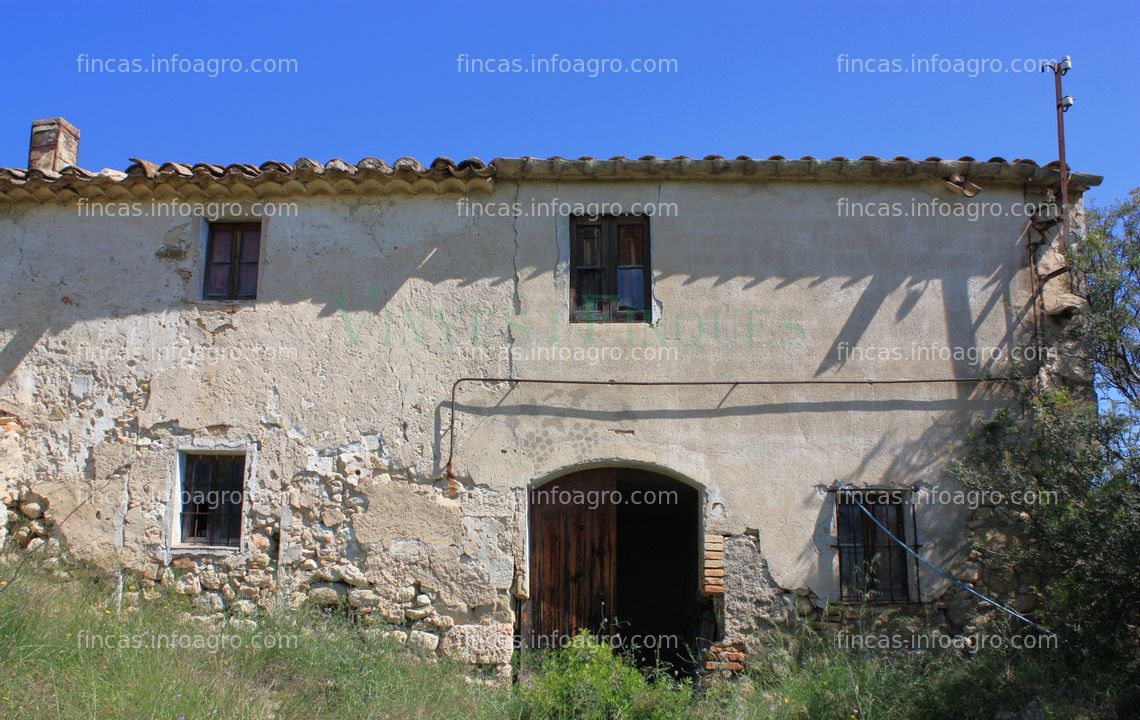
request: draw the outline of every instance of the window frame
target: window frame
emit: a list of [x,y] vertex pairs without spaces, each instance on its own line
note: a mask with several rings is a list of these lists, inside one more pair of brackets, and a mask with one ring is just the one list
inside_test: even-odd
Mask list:
[[[911,558],[907,552],[883,533],[853,501],[843,499],[856,496],[894,535],[911,549],[917,552],[917,528],[912,487],[859,487],[833,490],[835,521],[835,544],[837,564],[838,601],[843,604],[904,605],[920,603],[921,591],[919,570],[915,559],[913,574],[909,567]],[[863,569],[864,582],[853,585],[845,584],[847,563],[855,562],[866,567],[869,561],[866,557],[866,540],[872,537],[871,548],[877,552],[887,547],[893,551],[883,555],[891,558],[889,567],[902,576],[897,581],[887,578],[885,585],[890,589],[889,594],[880,595],[882,582],[876,581],[872,588]],[[859,519],[855,534],[859,541],[845,543],[841,525],[845,507],[849,507],[848,515]],[[897,508],[894,526],[884,521],[874,509],[883,505]],[[866,497],[870,494],[882,497],[899,497],[896,502],[868,502]],[[874,538],[881,535],[883,541],[875,542]],[[856,567],[852,572],[859,572]]]
[[[641,323],[652,324],[653,317],[652,292],[653,276],[650,216],[638,214],[615,215],[571,215],[569,226],[569,296],[568,319],[570,323],[597,323],[610,324]],[[623,267],[640,267],[642,271],[643,310],[621,310],[617,306],[619,280],[618,271]],[[580,273],[584,271],[602,271],[602,294],[591,297],[613,298],[606,311],[580,309],[585,307],[585,302],[578,303]],[[641,227],[643,258],[639,265],[620,265],[620,236],[622,227]],[[585,226],[598,226],[600,233],[599,264],[587,265],[583,263],[582,250],[579,240],[579,228]]]
[[[253,463],[252,453],[246,448],[183,447],[178,450],[177,469],[173,490],[173,497],[171,505],[170,538],[170,549],[175,552],[191,552],[198,551],[211,552],[238,553],[244,551],[248,497]],[[186,492],[186,483],[189,478],[190,465],[189,460],[191,456],[220,457],[242,457],[242,469],[240,474],[241,488],[241,502],[237,510],[238,518],[236,544],[216,544],[208,542],[188,541],[183,534],[184,497]]]
[[[260,287],[261,260],[264,243],[265,225],[259,220],[220,220],[207,222],[202,257],[201,299],[206,302],[225,303],[247,303],[256,301]],[[216,231],[228,229],[233,233],[229,261],[229,273],[226,294],[210,293],[211,268],[215,264],[212,258]],[[245,241],[245,233],[256,228],[258,236],[258,248],[257,259],[251,263],[256,267],[253,294],[240,294],[240,284],[241,266],[252,262],[241,260],[242,249]]]

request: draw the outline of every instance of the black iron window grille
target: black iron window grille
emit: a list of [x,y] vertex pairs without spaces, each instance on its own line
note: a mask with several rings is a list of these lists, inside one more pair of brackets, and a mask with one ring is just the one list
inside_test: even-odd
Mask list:
[[182,544],[233,547],[240,547],[241,518],[244,496],[245,456],[240,454],[188,454],[183,455],[183,468],[180,501],[180,540]]
[[[897,488],[863,488],[835,490],[839,568],[840,600],[851,604],[861,602],[895,604],[912,602],[917,592],[912,594],[911,574],[908,568],[908,553],[860,509],[860,502],[881,525],[902,542],[907,543],[907,513],[911,515],[910,526],[914,528],[914,506],[911,500],[912,490]],[[917,567],[915,567],[913,584],[917,589]]]

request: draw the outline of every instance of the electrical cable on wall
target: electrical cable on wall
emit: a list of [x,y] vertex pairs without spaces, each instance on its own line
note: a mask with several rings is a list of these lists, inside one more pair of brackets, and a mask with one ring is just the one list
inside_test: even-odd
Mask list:
[[950,581],[951,583],[1028,625],[1050,636],[1057,637],[1056,633],[1027,618],[1014,610],[978,592],[965,583],[955,578],[945,571],[937,567],[917,553],[898,538],[871,513],[855,495],[857,491],[850,488],[841,481],[837,480],[839,488],[853,494],[849,497],[857,507],[880,529],[893,541],[920,562],[925,565],[938,575]]

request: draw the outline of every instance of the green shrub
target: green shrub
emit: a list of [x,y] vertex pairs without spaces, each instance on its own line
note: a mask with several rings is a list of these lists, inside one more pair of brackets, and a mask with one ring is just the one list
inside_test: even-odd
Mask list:
[[660,673],[647,677],[626,657],[613,651],[612,647],[584,632],[574,638],[568,647],[541,655],[534,675],[523,682],[516,693],[515,712],[516,717],[549,720],[611,720],[617,718],[633,720],[665,720],[687,717],[692,697],[689,684],[675,681]]

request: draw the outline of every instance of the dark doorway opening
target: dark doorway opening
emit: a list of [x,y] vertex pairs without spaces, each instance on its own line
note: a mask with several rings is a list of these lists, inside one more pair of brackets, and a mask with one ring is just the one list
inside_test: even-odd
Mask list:
[[687,485],[656,473],[628,468],[599,468],[569,474],[530,491],[531,558],[530,599],[520,607],[519,628],[523,648],[558,648],[581,630],[590,631],[632,655],[641,665],[662,664],[677,674],[694,672],[699,658],[698,632],[703,606],[698,579],[699,491]]
[[617,512],[617,618],[620,636],[629,640],[640,664],[651,664],[658,661],[675,668],[685,668],[695,650],[699,608],[697,491],[687,485],[649,473],[633,471],[618,477],[618,490],[627,496],[638,492],[664,502],[619,505]]

